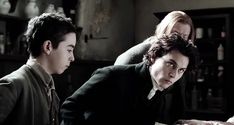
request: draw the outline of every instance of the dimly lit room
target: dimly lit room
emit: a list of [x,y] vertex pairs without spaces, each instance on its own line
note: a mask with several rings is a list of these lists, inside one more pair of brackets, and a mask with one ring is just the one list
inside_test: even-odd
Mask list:
[[[75,41],[69,40],[75,43],[71,48],[72,54],[66,67],[62,72],[49,72],[54,83],[54,88],[59,99],[58,110],[58,119],[59,123],[53,122],[53,114],[49,113],[50,119],[49,125],[87,125],[100,124],[107,125],[124,124],[149,125],[153,121],[155,125],[176,124],[197,125],[222,125],[234,125],[234,95],[231,71],[234,67],[234,56],[232,50],[234,47],[234,0],[212,0],[208,1],[200,0],[92,0],[0,0],[0,119],[0,124],[7,125],[13,124],[16,115],[12,112],[17,112],[21,103],[20,96],[30,94],[33,89],[28,92],[14,91],[14,87],[21,84],[13,84],[18,78],[7,79],[8,75],[25,65],[32,55],[29,47],[32,43],[28,42],[38,34],[39,30],[35,29],[33,31],[32,36],[28,36],[26,31],[30,28],[29,23],[33,18],[38,17],[44,13],[55,13],[64,18],[68,18],[72,23],[76,31],[69,31],[67,34],[75,32]],[[151,100],[150,93],[154,90],[154,95],[158,91],[163,92],[162,103],[157,101],[158,106],[153,107],[162,107],[154,115],[145,102],[135,102],[139,94],[145,94],[135,87],[139,87],[138,83],[149,83],[141,79],[145,75],[149,75],[151,85],[140,88],[149,87],[146,99]],[[171,36],[175,35],[182,39],[181,41],[186,42],[185,48],[193,47],[198,53],[193,60],[187,52],[179,52],[183,50],[176,48],[180,44],[167,50],[161,50],[165,46],[162,41],[169,39]],[[165,86],[161,85],[160,80],[156,81],[159,76],[152,76],[155,74],[165,73],[163,68],[156,66],[156,62],[164,61],[166,67],[172,68],[171,71],[175,71],[175,75],[164,76],[164,80]],[[51,51],[56,57],[53,40],[45,38],[45,42],[42,47],[45,58],[49,57]],[[129,52],[134,47],[137,51],[131,56],[140,56],[133,60],[140,60],[133,63],[121,62],[123,60],[118,60],[123,53]],[[147,73],[143,74],[134,73],[138,71],[137,66],[145,62]],[[169,19],[170,12],[177,12],[186,15],[187,20],[183,21],[182,17],[173,17]],[[149,43],[147,48],[139,55],[143,48],[135,47],[148,41],[158,41]],[[173,57],[173,51],[178,52],[175,59],[170,61],[164,60],[167,57]],[[31,122],[23,122],[17,118],[20,124],[32,124],[39,119],[28,120]],[[188,32],[184,27],[176,29],[177,23],[190,27]],[[111,120],[119,120],[117,123],[103,122],[104,117]],[[150,51],[162,51],[158,56],[156,52],[153,55],[149,55]],[[9,99],[5,99],[4,93],[14,93],[8,95]],[[189,71],[193,61],[197,64]],[[179,97],[172,94],[179,90]],[[60,38],[65,41],[71,35]],[[78,117],[79,111],[83,111],[83,115]],[[26,100],[31,100],[31,96],[23,98]],[[179,60],[178,55],[182,56],[183,61]],[[134,120],[139,119],[139,122],[130,122]],[[37,100],[32,99],[34,103],[38,103]],[[51,65],[57,66],[55,61]],[[159,47],[153,48],[156,43]],[[124,114],[120,116],[113,113]],[[70,124],[64,122],[71,120]],[[53,48],[45,51],[50,46]],[[60,35],[66,35],[65,31]],[[50,67],[49,63],[44,67]],[[47,23],[42,22],[39,26]],[[57,60],[55,56],[51,59]],[[38,98],[35,94],[32,97]],[[4,111],[9,108],[9,112]],[[116,83],[122,83],[115,86]],[[130,84],[124,85],[125,82]],[[36,39],[40,41],[40,37]],[[41,57],[39,60],[45,59]],[[156,91],[154,89],[156,83]],[[142,105],[146,106],[146,110]],[[116,110],[112,108],[116,106]],[[150,115],[142,115],[149,113]],[[138,111],[138,106],[141,107]],[[137,85],[133,84],[135,81]],[[130,116],[135,113],[136,115]],[[172,107],[178,107],[178,109]]]

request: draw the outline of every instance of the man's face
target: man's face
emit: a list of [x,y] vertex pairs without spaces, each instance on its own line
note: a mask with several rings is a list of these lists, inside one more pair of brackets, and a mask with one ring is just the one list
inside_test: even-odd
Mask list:
[[76,34],[74,33],[69,33],[64,36],[64,40],[60,42],[57,48],[52,50],[52,51],[49,58],[50,68],[51,74],[60,74],[64,72],[70,65],[71,62],[74,61],[74,56],[73,52],[76,44]]
[[172,85],[178,80],[180,79],[186,70],[187,67],[189,63],[189,58],[183,55],[178,51],[174,50],[172,50],[172,51],[165,55],[159,58],[156,58],[154,62],[150,67],[150,74],[153,79],[158,85],[164,89],[165,89]]

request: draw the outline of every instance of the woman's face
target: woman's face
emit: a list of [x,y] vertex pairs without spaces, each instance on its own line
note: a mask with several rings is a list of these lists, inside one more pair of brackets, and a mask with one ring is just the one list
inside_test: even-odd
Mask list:
[[179,34],[180,34],[180,35],[183,39],[188,40],[190,32],[191,32],[191,28],[189,24],[188,24],[177,22],[172,29],[171,33],[175,32]]

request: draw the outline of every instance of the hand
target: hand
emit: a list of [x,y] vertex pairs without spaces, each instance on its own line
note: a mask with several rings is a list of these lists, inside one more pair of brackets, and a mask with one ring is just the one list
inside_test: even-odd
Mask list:
[[226,121],[233,124],[234,124],[234,116],[233,116]]
[[190,120],[179,120],[174,124],[179,125],[234,125],[233,123],[218,121],[208,121],[202,120],[192,119]]
[[162,123],[157,122],[156,121],[154,125],[167,125]]

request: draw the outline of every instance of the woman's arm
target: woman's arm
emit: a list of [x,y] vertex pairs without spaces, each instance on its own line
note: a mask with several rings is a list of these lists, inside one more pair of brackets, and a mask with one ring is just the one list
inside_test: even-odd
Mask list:
[[117,57],[116,61],[115,61],[114,65],[118,65],[133,64],[142,62],[143,57],[146,52],[147,52],[150,47],[152,42],[151,38],[156,36],[151,36],[153,37],[150,37],[143,41],[143,42],[136,45],[132,47]]

